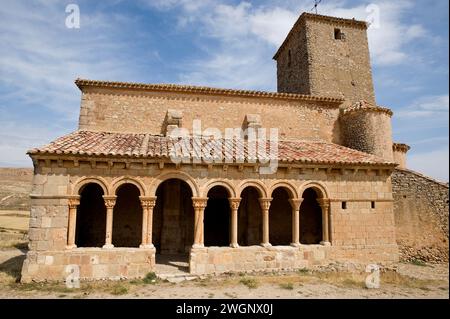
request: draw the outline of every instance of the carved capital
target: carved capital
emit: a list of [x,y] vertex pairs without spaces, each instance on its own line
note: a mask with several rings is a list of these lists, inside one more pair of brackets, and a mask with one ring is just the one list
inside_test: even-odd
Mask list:
[[103,195],[104,200],[106,208],[109,209],[115,208],[114,207],[116,203],[116,200],[117,196],[107,196]]
[[207,202],[208,198],[203,198],[193,197],[192,199],[193,203],[193,207],[196,209],[203,209],[207,206]]
[[330,201],[331,200],[327,199],[319,198],[321,199],[317,199],[317,201],[320,207],[324,210],[328,209],[330,205]]
[[238,210],[241,200],[241,198],[229,198],[229,200],[230,206],[232,210]]
[[289,199],[289,201],[291,205],[292,208],[296,210],[299,210],[302,202],[303,202],[303,198],[299,199]]
[[259,202],[262,210],[264,211],[266,210],[268,211],[270,207],[270,204],[272,200],[272,198],[259,198]]
[[151,209],[155,207],[156,203],[157,197],[149,197],[139,196],[142,208]]
[[76,209],[80,204],[80,198],[78,195],[77,197],[69,198],[68,201],[68,205],[70,209]]

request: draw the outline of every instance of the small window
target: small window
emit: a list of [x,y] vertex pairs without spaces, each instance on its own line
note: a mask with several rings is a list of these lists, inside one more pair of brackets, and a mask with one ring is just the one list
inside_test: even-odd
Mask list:
[[345,39],[345,35],[346,34],[342,33],[341,29],[336,28],[334,31],[334,38],[337,40],[343,40]]
[[375,209],[375,201],[372,201],[371,204],[371,208],[374,209]]
[[291,51],[290,49],[288,52],[288,67],[291,67],[292,60]]
[[344,201],[342,203],[342,209],[345,210],[347,209],[347,203],[348,202]]

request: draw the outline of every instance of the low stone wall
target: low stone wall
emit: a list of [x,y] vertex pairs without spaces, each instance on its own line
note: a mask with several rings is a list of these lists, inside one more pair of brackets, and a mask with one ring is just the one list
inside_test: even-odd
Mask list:
[[76,249],[64,251],[37,252],[33,251],[28,252],[22,271],[21,282],[42,281],[64,281],[70,272],[66,272],[67,265],[78,265],[80,272],[80,280],[97,280],[108,279],[113,280],[137,278],[143,277],[149,272],[154,271],[155,265],[155,249],[121,248],[108,249],[94,248],[76,248]]
[[254,246],[234,248],[224,247],[218,247],[196,248],[191,250],[190,259],[190,270],[191,274],[201,275],[206,274],[215,274],[227,272],[271,271],[274,270],[290,270],[304,268],[309,266],[325,264],[327,261],[327,256],[331,247],[319,245],[305,245],[300,247],[282,246],[265,247],[259,246]]
[[402,261],[409,261],[417,259],[422,261],[439,263],[444,262],[448,262],[449,244],[449,231],[448,226],[449,208],[448,204],[449,194],[449,189],[448,185],[441,183],[423,175],[409,170],[401,169],[396,169],[392,176],[392,182],[394,202],[394,207],[396,234],[397,242],[399,246]]
[[371,263],[387,265],[393,263],[398,262],[399,258],[399,252],[397,244],[384,244],[382,245],[365,245],[343,246],[335,246],[330,250],[329,255],[329,260],[332,261],[345,262],[350,261],[358,263],[363,263],[367,264]]

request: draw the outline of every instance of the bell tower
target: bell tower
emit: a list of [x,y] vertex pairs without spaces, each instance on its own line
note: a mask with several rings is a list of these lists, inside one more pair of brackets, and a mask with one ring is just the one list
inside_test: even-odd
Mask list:
[[303,13],[296,22],[274,57],[277,62],[277,70],[278,92],[337,97],[343,97],[351,104],[363,100],[376,106],[373,84],[367,35],[367,22],[350,19],[344,19],[308,13]]

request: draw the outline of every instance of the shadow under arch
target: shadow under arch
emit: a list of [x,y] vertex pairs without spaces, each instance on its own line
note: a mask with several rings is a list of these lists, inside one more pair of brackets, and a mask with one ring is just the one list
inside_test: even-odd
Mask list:
[[319,244],[323,240],[322,223],[322,209],[319,204],[318,200],[323,195],[318,188],[312,186],[304,190],[302,194],[303,201],[300,207],[300,244]]
[[186,183],[189,187],[191,191],[193,197],[200,197],[200,190],[194,178],[193,178],[188,174],[184,172],[180,171],[174,171],[172,172],[167,172],[155,177],[155,180],[150,184],[149,191],[149,196],[157,196],[157,191],[161,184],[169,180],[180,180]]
[[75,243],[77,247],[101,247],[105,244],[106,224],[106,210],[105,203],[103,198],[104,194],[104,188],[99,184],[95,182],[88,183],[83,183],[79,189],[80,199],[80,204],[77,208],[77,212],[75,238]]

